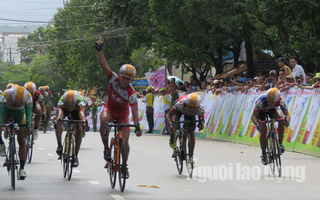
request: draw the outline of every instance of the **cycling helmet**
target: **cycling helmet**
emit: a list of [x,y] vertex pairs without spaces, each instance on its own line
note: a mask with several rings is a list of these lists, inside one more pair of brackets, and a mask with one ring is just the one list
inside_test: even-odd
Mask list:
[[44,86],[44,90],[47,92],[49,92],[50,89],[49,86]]
[[272,88],[268,90],[266,96],[267,94],[267,101],[270,102],[274,103],[278,101],[280,98],[280,91],[276,88]]
[[190,94],[186,97],[186,101],[185,103],[190,107],[191,107],[195,108],[200,106],[201,100],[200,96],[196,93],[192,93]]
[[20,87],[19,86],[18,84],[14,84],[12,87],[12,88],[16,87]]
[[44,86],[41,86],[37,89],[42,93],[45,91]]
[[8,83],[6,89],[10,89],[14,84],[13,83],[9,83],[9,85]]
[[35,83],[31,82],[27,82],[27,84],[26,82],[24,86],[28,92],[33,95],[34,94],[36,90],[36,86]]
[[129,64],[125,64],[121,66],[120,70],[120,74],[129,78],[133,78],[132,79],[134,78],[136,74],[136,70],[135,67]]
[[77,102],[78,96],[78,92],[74,90],[68,90],[68,91],[64,93],[63,98],[65,104],[68,105],[73,105]]

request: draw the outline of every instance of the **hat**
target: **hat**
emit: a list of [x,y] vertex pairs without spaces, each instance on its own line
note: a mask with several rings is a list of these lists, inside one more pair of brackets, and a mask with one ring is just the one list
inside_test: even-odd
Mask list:
[[292,75],[292,74],[288,75],[287,74],[286,79],[294,79]]
[[147,89],[147,91],[152,91],[153,89],[153,87],[152,86],[148,86]]
[[254,81],[258,79],[260,77],[255,76],[257,77],[254,77],[253,81],[254,79]]
[[162,92],[164,91],[165,93],[167,91],[165,87],[164,87],[159,90]]
[[277,72],[275,70],[271,70],[269,73],[269,75],[273,74],[277,75]]
[[248,80],[245,78],[243,78],[239,81],[242,82],[246,82]]
[[172,83],[170,84],[168,85],[174,87],[176,86],[176,85]]
[[316,74],[311,80],[312,83],[316,83],[317,82],[317,78],[320,78],[320,73],[316,73]]
[[285,62],[286,61],[285,57],[281,57],[276,60],[278,61]]
[[92,101],[97,99],[95,98],[91,98]]
[[219,83],[219,80],[214,80],[213,83],[216,84],[214,83]]
[[303,75],[302,74],[298,74],[298,76],[297,74],[295,78],[299,78],[303,79]]

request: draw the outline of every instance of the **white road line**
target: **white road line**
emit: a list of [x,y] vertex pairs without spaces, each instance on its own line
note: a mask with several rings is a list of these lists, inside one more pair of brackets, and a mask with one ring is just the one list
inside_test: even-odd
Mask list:
[[99,182],[95,181],[89,181],[91,184],[96,185],[101,184]]
[[52,154],[46,154],[49,156],[55,156]]
[[112,197],[117,200],[126,200],[124,198],[119,195],[109,195]]
[[38,147],[39,150],[44,150],[44,148]]
[[81,173],[81,171],[73,169],[73,172],[76,173]]

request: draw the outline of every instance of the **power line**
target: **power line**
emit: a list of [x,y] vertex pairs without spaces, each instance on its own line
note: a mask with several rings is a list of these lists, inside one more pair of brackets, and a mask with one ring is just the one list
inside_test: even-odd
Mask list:
[[[47,2],[43,1],[39,2],[33,1],[22,1],[10,0],[10,4],[11,2],[22,3],[36,3],[45,4],[43,3],[47,4],[46,3],[50,4],[55,3],[60,3],[58,2]],[[8,0],[0,0],[0,2],[8,2]]]
[[30,21],[20,20],[10,19],[0,18],[0,20],[7,21],[12,21],[21,22],[36,23],[49,23],[49,21],[46,22],[42,21]]

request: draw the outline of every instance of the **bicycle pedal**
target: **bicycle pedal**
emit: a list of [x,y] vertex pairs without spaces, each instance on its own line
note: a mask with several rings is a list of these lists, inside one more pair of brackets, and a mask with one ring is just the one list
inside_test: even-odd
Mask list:
[[105,164],[104,168],[107,169],[109,169],[109,165],[107,164]]
[[6,162],[3,164],[3,167],[7,167],[8,166]]
[[58,160],[62,160],[62,156],[60,155],[58,158]]

